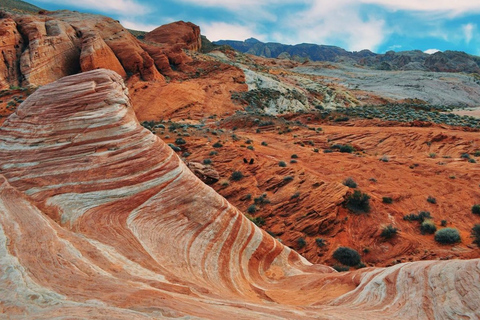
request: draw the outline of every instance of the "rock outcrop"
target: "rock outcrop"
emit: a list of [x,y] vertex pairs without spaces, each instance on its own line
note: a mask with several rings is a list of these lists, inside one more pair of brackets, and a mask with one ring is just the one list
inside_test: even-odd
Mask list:
[[478,297],[480,293],[480,260],[458,261],[430,261],[399,265],[385,269],[366,269],[340,274],[325,266],[312,264],[259,229],[224,199],[196,178],[164,142],[139,125],[120,76],[109,70],[95,70],[64,78],[41,88],[26,100],[0,128],[0,203],[0,310],[11,319],[49,319],[63,316],[129,319],[180,318],[312,319],[380,319],[475,318],[480,311]]
[[177,45],[182,48],[193,51],[200,51],[201,47],[201,41],[200,28],[191,22],[178,21],[169,24],[163,25],[146,34],[144,40],[156,43],[165,44],[169,46]]

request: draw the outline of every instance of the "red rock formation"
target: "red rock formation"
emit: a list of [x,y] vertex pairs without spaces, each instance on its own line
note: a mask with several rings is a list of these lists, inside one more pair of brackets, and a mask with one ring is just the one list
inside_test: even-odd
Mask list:
[[1,38],[0,49],[1,53],[0,60],[0,89],[7,89],[10,85],[15,86],[19,85],[20,72],[18,63],[19,61],[23,44],[23,40],[20,34],[17,30],[15,20],[6,17],[0,20],[0,40]]
[[135,117],[121,77],[108,70],[96,70],[65,78],[41,88],[26,100],[0,128],[0,197],[0,310],[10,318],[96,317],[149,319],[171,317],[273,319],[342,319],[443,318],[474,317],[479,311],[480,284],[476,280],[480,272],[480,260],[423,262],[399,265],[388,269],[367,269],[339,274],[328,267],[310,264],[296,253],[257,228],[234,207],[195,177],[165,143],[140,126]]
[[201,48],[201,41],[200,28],[196,25],[190,22],[179,21],[164,25],[163,25],[146,34],[144,39],[147,41],[161,44],[165,44],[169,46],[179,45],[179,47],[185,49],[195,51],[199,51]]

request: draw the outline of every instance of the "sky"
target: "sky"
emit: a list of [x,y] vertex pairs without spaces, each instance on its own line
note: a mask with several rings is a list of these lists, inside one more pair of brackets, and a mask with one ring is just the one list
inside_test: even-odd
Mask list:
[[359,51],[365,48],[377,53],[390,51],[420,50],[429,53],[448,50],[457,50],[480,56],[480,0],[234,0],[33,0],[27,2],[48,10],[67,9],[102,14],[118,20],[127,28],[148,31],[164,24],[180,20],[192,22],[200,26],[202,34],[212,41],[221,40],[243,40],[252,37],[264,42],[278,42],[286,44],[311,43],[338,46],[351,51]]

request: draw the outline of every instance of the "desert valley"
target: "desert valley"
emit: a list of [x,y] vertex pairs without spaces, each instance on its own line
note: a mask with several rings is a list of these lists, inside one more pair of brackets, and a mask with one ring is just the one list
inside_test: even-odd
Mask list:
[[0,306],[0,319],[476,319],[480,318],[480,57],[452,51],[430,55],[414,52],[392,52],[382,55],[364,51],[354,53],[330,47],[282,47],[253,40],[211,43],[194,23],[177,21],[148,32],[129,30],[110,17],[71,11],[47,11],[20,1],[8,0],[0,9]]

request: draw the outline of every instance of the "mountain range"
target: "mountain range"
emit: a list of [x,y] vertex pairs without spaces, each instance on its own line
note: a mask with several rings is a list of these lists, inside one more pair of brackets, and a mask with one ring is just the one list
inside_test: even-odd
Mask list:
[[269,58],[292,59],[303,62],[307,60],[314,61],[324,61],[354,64],[380,70],[416,70],[442,72],[455,72],[480,73],[480,57],[457,51],[453,51],[437,52],[433,54],[428,54],[419,50],[395,52],[390,50],[384,54],[377,54],[368,50],[364,50],[356,52],[350,52],[338,47],[325,45],[309,44],[304,43],[295,45],[288,45],[277,43],[265,43],[253,38],[244,41],[222,40],[213,42],[214,44],[221,45],[227,45],[241,52]]

